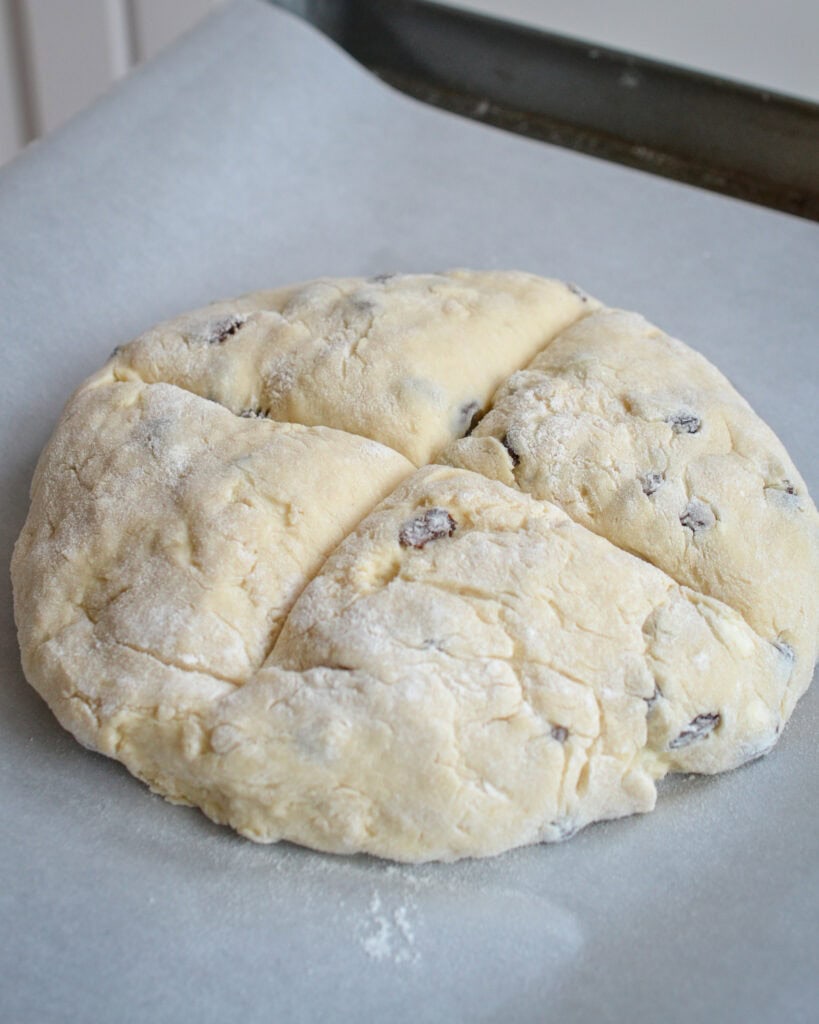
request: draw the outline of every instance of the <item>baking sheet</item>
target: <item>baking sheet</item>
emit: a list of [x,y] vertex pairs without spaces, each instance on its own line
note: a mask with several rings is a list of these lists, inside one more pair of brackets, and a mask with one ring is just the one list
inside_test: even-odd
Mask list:
[[[366,858],[334,858],[287,846],[259,847],[151,794],[115,763],[82,750],[58,725],[20,673],[7,572],[0,585],[0,1011],[3,1022],[148,1021],[543,1021],[812,1020],[819,997],[815,931],[819,913],[819,819],[817,815],[819,689],[804,698],[776,750],[764,760],[720,778],[680,778],[664,784],[655,814],[592,827],[564,845],[529,848],[487,861],[405,868]],[[0,173],[0,494],[0,555],[6,565],[25,515],[29,475],[70,389],[102,362],[112,347],[166,316],[218,297],[318,275],[438,269],[450,266],[516,267],[572,279],[612,304],[638,309],[715,360],[780,435],[816,495],[819,346],[815,327],[819,233],[814,225],[512,136],[425,108],[381,85],[308,26],[256,0],[243,0],[225,9],[91,110]]]

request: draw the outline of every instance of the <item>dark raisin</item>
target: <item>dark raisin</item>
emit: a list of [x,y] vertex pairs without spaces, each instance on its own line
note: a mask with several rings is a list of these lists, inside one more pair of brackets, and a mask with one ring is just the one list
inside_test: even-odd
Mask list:
[[642,490],[646,496],[650,496],[654,494],[665,481],[665,474],[660,472],[650,471],[642,476],[640,479]]
[[557,829],[558,833],[558,841],[564,841],[570,839],[580,830],[580,826],[568,818],[561,818],[550,823],[553,828]]
[[571,282],[566,282],[566,286],[570,291],[584,302],[588,302],[588,295],[577,285]]
[[671,427],[674,433],[681,434],[685,433],[690,434],[694,434],[700,431],[702,424],[700,418],[693,413],[683,410],[668,416],[666,421]]
[[796,657],[794,649],[790,644],[780,638],[778,638],[771,642],[773,645],[782,656],[782,657],[791,662],[794,662]]
[[378,283],[382,284],[396,277],[396,273],[392,272],[388,273],[381,273],[373,276],[368,279],[374,283]]
[[509,440],[508,434],[505,434],[501,439],[501,443],[509,455],[513,467],[517,467],[520,463],[520,456],[516,450],[514,449]]
[[123,346],[117,345],[112,351],[108,359],[113,359],[119,356],[122,350]]
[[646,704],[647,712],[651,712],[663,695],[659,687],[656,684],[653,694],[647,698],[643,698]]
[[799,497],[799,491],[789,479],[784,479],[780,482],[775,484],[769,484],[765,485],[765,492],[773,492],[773,496],[787,496],[787,498]]
[[557,742],[563,743],[567,740],[569,733],[566,727],[559,725],[554,725],[551,730],[551,735]]
[[442,508],[434,507],[405,522],[399,532],[399,542],[401,546],[422,549],[428,542],[444,537],[451,536],[456,528],[457,524],[448,511]]
[[788,479],[784,479],[776,483],[766,483],[765,488],[765,496],[779,502],[786,508],[792,508],[800,504],[800,495],[799,488],[795,486]]
[[720,725],[722,716],[718,713],[705,713],[696,716],[680,733],[677,737],[669,743],[669,749],[677,749],[684,748],[706,737]]
[[243,418],[266,418],[267,412],[259,408],[250,408],[242,410],[238,415]]
[[469,436],[478,424],[483,416],[483,412],[478,402],[474,400],[462,405],[459,410],[458,417],[460,436]]
[[222,318],[213,322],[209,327],[208,335],[206,340],[208,344],[221,344],[225,342],[227,338],[237,333],[240,328],[246,321],[247,317],[240,315],[230,315]]
[[716,519],[710,507],[706,504],[696,499],[692,499],[686,507],[680,517],[680,521],[683,527],[690,529],[694,534],[711,528],[715,525]]

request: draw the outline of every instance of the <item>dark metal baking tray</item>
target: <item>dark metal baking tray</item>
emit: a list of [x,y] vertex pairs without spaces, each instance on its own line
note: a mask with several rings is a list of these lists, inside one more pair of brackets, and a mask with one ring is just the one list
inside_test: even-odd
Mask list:
[[819,108],[817,104],[512,23],[418,0],[269,0],[309,21],[388,83],[425,102],[527,136],[814,220],[819,220]]

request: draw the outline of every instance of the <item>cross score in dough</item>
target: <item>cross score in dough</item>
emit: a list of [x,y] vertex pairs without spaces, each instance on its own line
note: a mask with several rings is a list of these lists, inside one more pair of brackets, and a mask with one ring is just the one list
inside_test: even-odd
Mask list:
[[153,789],[259,841],[289,840],[331,852],[366,852],[407,862],[490,855],[527,843],[565,838],[591,822],[652,809],[658,779],[672,771],[719,773],[769,751],[813,675],[818,634],[819,516],[782,444],[708,361],[635,315],[605,308],[575,287],[521,273],[458,272],[319,281],[221,303],[165,323],[123,347],[73,395],[35,473],[29,514],[11,568],[24,671],[64,725],[85,745],[117,758]]

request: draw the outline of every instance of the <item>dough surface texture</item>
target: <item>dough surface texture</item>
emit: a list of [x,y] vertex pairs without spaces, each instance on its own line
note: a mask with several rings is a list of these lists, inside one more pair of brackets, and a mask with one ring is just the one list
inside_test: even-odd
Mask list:
[[777,438],[710,362],[635,314],[609,309],[573,286],[519,272],[456,272],[317,281],[219,303],[160,325],[123,347],[72,396],[35,470],[29,514],[11,562],[16,616],[25,675],[80,743],[113,757],[168,800],[191,804],[257,842],[288,840],[318,849],[417,861],[493,855],[524,844],[565,839],[590,823],[653,809],[657,781],[670,772],[720,773],[770,751],[812,677],[819,639],[819,518],[803,481]]

